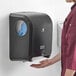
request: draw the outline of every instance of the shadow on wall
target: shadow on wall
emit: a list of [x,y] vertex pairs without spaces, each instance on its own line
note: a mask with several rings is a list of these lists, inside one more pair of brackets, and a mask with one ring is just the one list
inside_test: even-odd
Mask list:
[[0,49],[1,53],[1,59],[0,63],[1,69],[0,67],[2,74],[5,74],[1,76],[8,76],[9,73],[11,73],[11,71],[15,70],[15,67],[16,69],[18,65],[19,67],[19,62],[14,62],[16,61],[12,62],[14,61],[10,61],[9,56],[9,15],[5,16],[7,17],[1,18],[0,22],[1,30],[0,31],[4,31],[2,32],[1,33],[1,37],[3,38],[0,38],[1,42],[1,51]]

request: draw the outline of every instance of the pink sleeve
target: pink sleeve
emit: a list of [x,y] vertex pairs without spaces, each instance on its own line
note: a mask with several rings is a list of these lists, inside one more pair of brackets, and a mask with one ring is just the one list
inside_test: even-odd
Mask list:
[[76,46],[75,42],[73,43],[68,45],[66,55],[67,56],[66,59],[66,68],[69,69],[76,70]]
[[75,16],[74,15],[71,21],[70,34],[69,32],[70,36],[67,42],[68,42],[68,44],[66,54],[67,58],[66,56],[66,66],[69,70],[70,69],[76,70],[76,13]]

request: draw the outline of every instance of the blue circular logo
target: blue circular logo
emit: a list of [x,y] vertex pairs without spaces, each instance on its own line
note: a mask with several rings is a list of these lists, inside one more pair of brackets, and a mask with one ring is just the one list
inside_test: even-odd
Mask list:
[[20,20],[17,22],[17,34],[21,37],[25,35],[26,35],[27,31],[27,25],[24,21]]

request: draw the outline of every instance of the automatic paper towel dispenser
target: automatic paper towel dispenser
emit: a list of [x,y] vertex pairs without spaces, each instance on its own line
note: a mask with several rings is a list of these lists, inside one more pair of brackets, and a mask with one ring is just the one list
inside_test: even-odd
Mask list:
[[51,19],[47,14],[35,12],[21,12],[19,13],[11,13],[9,17],[9,39],[10,39],[9,43],[10,41],[9,45],[10,49],[9,47],[10,51],[10,59],[16,61],[32,60],[32,57],[42,56],[47,57],[49,57],[51,53],[52,49],[52,32],[53,30],[52,25],[52,21]]

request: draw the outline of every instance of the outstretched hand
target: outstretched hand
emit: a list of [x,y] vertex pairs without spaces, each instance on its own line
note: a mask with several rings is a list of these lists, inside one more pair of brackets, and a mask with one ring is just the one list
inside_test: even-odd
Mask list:
[[43,68],[53,64],[61,60],[61,53],[59,52],[56,56],[51,59],[46,59],[39,62],[41,63],[37,64],[32,64],[31,67],[39,68]]
[[39,68],[43,68],[48,66],[52,64],[53,64],[51,59],[46,59],[39,62],[41,63],[38,64],[32,64],[31,67]]

